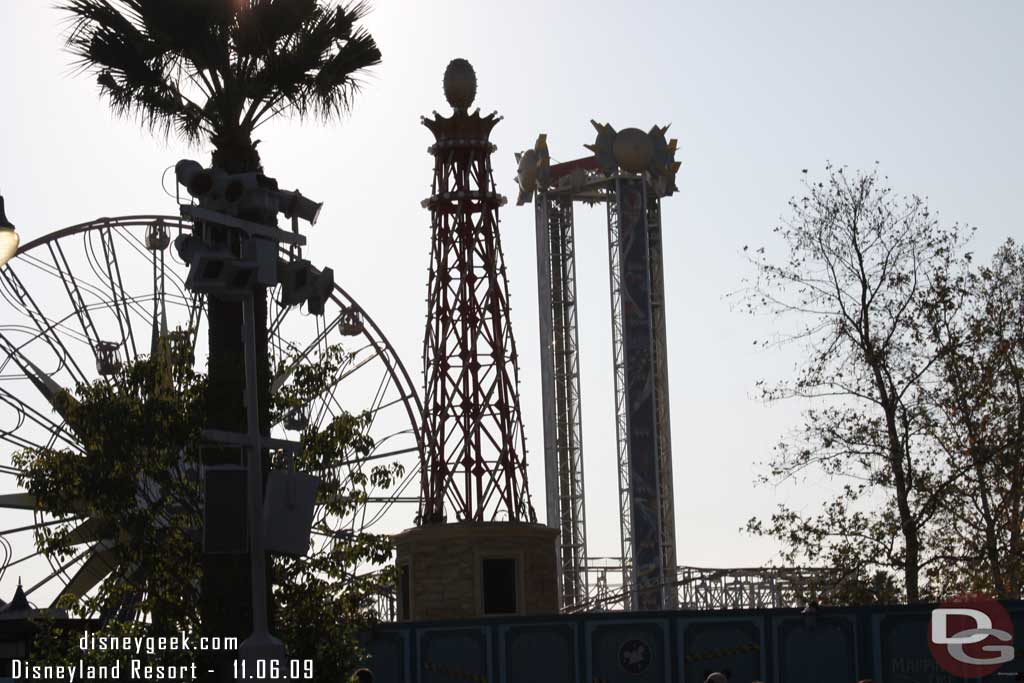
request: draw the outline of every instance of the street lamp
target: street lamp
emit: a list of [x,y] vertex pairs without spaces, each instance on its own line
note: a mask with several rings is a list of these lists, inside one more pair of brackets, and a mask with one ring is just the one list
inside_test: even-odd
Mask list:
[[6,264],[17,252],[20,240],[13,224],[7,219],[4,209],[4,201],[2,195],[0,195],[0,267]]

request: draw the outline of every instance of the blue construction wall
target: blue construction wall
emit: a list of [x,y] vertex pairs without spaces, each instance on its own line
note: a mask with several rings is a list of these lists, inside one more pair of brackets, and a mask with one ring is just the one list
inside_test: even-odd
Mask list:
[[[875,608],[820,608],[812,620],[795,610],[700,612],[607,613],[587,615],[392,624],[380,627],[366,645],[373,658],[368,664],[378,683],[699,683],[713,670],[728,674],[730,683],[851,683],[870,678],[876,683],[950,683],[963,681],[941,671],[928,652],[927,633],[931,606]],[[1005,603],[1014,621],[1018,657],[995,674],[980,680],[1005,683],[1024,678],[1024,638],[1024,602]]]

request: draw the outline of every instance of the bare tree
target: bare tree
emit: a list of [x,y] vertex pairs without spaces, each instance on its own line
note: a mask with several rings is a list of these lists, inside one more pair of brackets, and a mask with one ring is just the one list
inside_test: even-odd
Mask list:
[[823,182],[805,181],[806,195],[790,201],[790,217],[775,230],[788,249],[786,260],[774,264],[760,248],[751,259],[757,274],[741,297],[750,312],[768,313],[794,322],[790,332],[774,343],[802,345],[806,353],[793,381],[760,385],[765,400],[806,399],[810,404],[802,428],[782,439],[771,461],[765,480],[801,479],[815,473],[843,483],[842,493],[809,517],[782,505],[769,522],[750,520],[748,530],[780,539],[785,559],[825,562],[855,577],[873,576],[873,584],[887,586],[896,578],[910,603],[925,598],[921,577],[950,550],[932,532],[961,473],[959,459],[949,458],[926,437],[930,417],[921,381],[934,371],[940,352],[930,341],[922,309],[936,274],[957,272],[964,264],[961,251],[967,232],[957,226],[942,228],[920,197],[896,197],[876,171],[856,174],[828,165]]

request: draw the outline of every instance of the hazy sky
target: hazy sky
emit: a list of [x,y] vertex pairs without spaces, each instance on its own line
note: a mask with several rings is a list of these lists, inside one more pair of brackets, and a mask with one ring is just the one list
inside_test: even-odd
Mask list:
[[[326,203],[318,226],[308,231],[313,262],[334,267],[338,281],[375,317],[418,381],[424,322],[430,215],[418,203],[428,194],[433,162],[425,150],[433,139],[418,119],[435,109],[447,113],[440,82],[447,61],[460,55],[474,63],[479,81],[477,106],[505,115],[491,139],[499,146],[493,162],[500,191],[515,198],[513,152],[529,146],[544,131],[556,160],[581,157],[594,136],[590,118],[622,127],[672,123],[670,135],[680,139],[679,193],[663,203],[670,380],[679,563],[702,566],[753,566],[772,559],[773,546],[737,531],[750,516],[769,514],[778,501],[811,502],[828,488],[821,482],[778,488],[755,488],[756,462],[769,457],[773,443],[799,420],[799,406],[768,408],[752,398],[755,381],[786,376],[796,353],[756,351],[751,342],[771,331],[775,323],[734,312],[724,297],[749,273],[740,251],[746,243],[781,253],[771,233],[806,168],[820,176],[826,160],[863,169],[878,161],[898,192],[925,194],[943,219],[979,226],[975,249],[985,259],[1008,236],[1024,237],[1017,200],[1024,185],[1024,143],[1021,135],[1024,1],[965,2],[732,1],[686,2],[379,0],[365,23],[380,45],[384,62],[368,77],[351,116],[327,125],[280,120],[257,131],[266,173]],[[98,216],[177,212],[159,184],[163,169],[187,155],[208,162],[208,150],[153,138],[130,121],[114,119],[89,77],[75,76],[61,38],[65,27],[51,0],[0,0],[0,93],[0,188],[24,241]],[[590,555],[618,555],[607,255],[603,209],[577,211],[578,283]],[[528,440],[531,487],[539,515],[544,504],[533,216],[532,208],[508,206],[502,213],[502,234],[510,281],[513,323],[521,358],[522,398]]]

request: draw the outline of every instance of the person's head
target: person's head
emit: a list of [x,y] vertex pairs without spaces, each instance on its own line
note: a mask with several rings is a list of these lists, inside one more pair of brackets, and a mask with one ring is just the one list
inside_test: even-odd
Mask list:
[[714,672],[709,674],[705,680],[705,683],[728,683],[728,678],[723,674],[718,672]]
[[375,678],[372,672],[368,669],[364,668],[360,668],[354,672],[351,679],[353,683],[374,683]]

